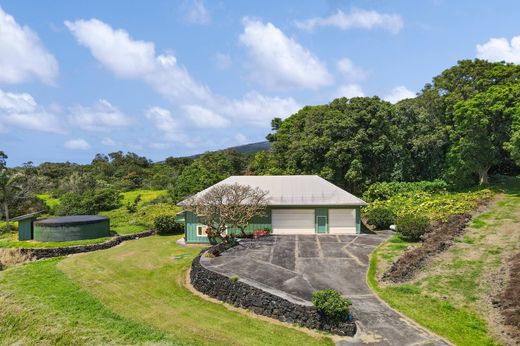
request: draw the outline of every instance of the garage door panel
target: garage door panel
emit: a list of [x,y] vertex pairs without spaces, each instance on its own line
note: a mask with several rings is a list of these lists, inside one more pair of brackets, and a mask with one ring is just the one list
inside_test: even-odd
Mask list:
[[272,220],[273,234],[314,234],[315,230],[314,209],[272,209]]
[[356,233],[356,209],[329,209],[329,233],[334,234],[349,234]]

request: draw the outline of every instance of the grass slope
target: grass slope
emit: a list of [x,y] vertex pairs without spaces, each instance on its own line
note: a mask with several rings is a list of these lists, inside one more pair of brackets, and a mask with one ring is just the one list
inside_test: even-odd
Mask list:
[[517,178],[497,187],[506,193],[499,196],[486,212],[476,216],[464,236],[457,240],[455,244],[444,253],[431,260],[415,279],[408,283],[387,285],[381,284],[378,280],[394,259],[402,253],[411,244],[401,241],[397,236],[382,245],[372,254],[368,278],[369,283],[379,296],[393,307],[438,334],[458,345],[495,345],[500,338],[500,327],[494,323],[498,318],[489,298],[497,294],[499,288],[496,283],[503,275],[499,273],[509,257],[520,250],[520,233],[518,229],[520,221],[520,183]]
[[61,260],[42,261],[13,268],[0,273],[0,311],[0,344],[9,344],[19,341],[24,344],[108,344],[144,344],[237,345],[334,345],[328,337],[316,338],[287,327],[251,318],[229,310],[221,304],[212,303],[195,296],[182,285],[191,262],[201,249],[179,247],[174,243],[179,237],[163,237],[155,236],[125,243],[112,249],[74,256]]
[[171,345],[177,344],[164,333],[123,318],[112,312],[75,283],[56,267],[59,259],[41,261],[10,269],[0,273],[0,344],[5,345],[15,344],[26,345],[69,345],[130,344],[159,343]]

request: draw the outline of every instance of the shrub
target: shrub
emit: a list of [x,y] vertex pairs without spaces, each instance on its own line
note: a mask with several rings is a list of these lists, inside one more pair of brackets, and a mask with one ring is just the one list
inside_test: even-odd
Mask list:
[[447,191],[448,185],[445,181],[437,179],[432,181],[406,182],[380,182],[372,184],[363,195],[365,201],[369,202],[380,200],[380,201],[389,199],[399,194],[404,194],[416,192],[439,193]]
[[15,224],[14,222],[9,224],[9,228],[5,222],[0,221],[0,234],[5,233],[17,232],[18,230],[16,222]]
[[419,241],[422,235],[426,233],[430,225],[429,220],[426,216],[415,214],[410,213],[399,216],[397,219],[397,231],[403,239],[410,241]]
[[104,189],[94,190],[82,194],[76,193],[67,193],[62,196],[60,200],[60,204],[57,206],[55,211],[57,215],[81,215],[96,214],[102,211],[109,211],[120,207],[122,203],[122,195],[116,190],[112,188],[108,188]]
[[342,321],[346,321],[349,317],[349,306],[351,305],[351,301],[343,297],[339,291],[332,289],[323,290],[317,291],[313,294],[312,301],[313,305],[320,311],[327,316],[333,319]]
[[241,278],[237,275],[233,275],[229,277],[229,280],[233,282],[235,282],[239,280]]
[[369,210],[367,214],[367,223],[374,226],[378,229],[388,229],[390,225],[395,224],[395,215],[391,209],[385,207],[379,206],[380,207],[375,207]]
[[127,209],[129,213],[133,213],[137,212],[139,202],[140,202],[142,198],[141,194],[138,194],[134,200],[133,202],[128,202],[126,206],[126,210]]
[[181,224],[177,223],[175,217],[170,215],[162,215],[154,218],[154,229],[157,233],[161,235],[182,233],[183,229]]

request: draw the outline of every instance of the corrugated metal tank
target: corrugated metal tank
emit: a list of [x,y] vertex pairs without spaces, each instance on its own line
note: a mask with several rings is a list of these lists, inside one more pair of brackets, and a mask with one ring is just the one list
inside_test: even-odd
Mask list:
[[79,240],[88,239],[92,239],[110,236],[110,229],[109,218],[95,215],[82,215],[80,216],[69,216],[47,219],[34,222],[33,234],[36,241],[49,242],[57,242]]

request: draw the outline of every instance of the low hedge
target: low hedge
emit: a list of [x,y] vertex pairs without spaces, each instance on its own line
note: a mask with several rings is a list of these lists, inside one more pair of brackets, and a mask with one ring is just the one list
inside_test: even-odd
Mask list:
[[408,241],[419,241],[424,234],[428,231],[430,224],[428,217],[421,215],[409,213],[401,215],[397,219],[396,225],[397,227],[397,231],[402,238]]
[[381,206],[370,209],[366,214],[367,218],[367,223],[374,226],[378,229],[388,229],[390,225],[395,224],[395,215],[393,211],[388,208]]
[[181,224],[177,223],[175,216],[167,215],[161,215],[154,219],[154,229],[158,235],[173,234],[179,234],[183,232],[183,228]]

